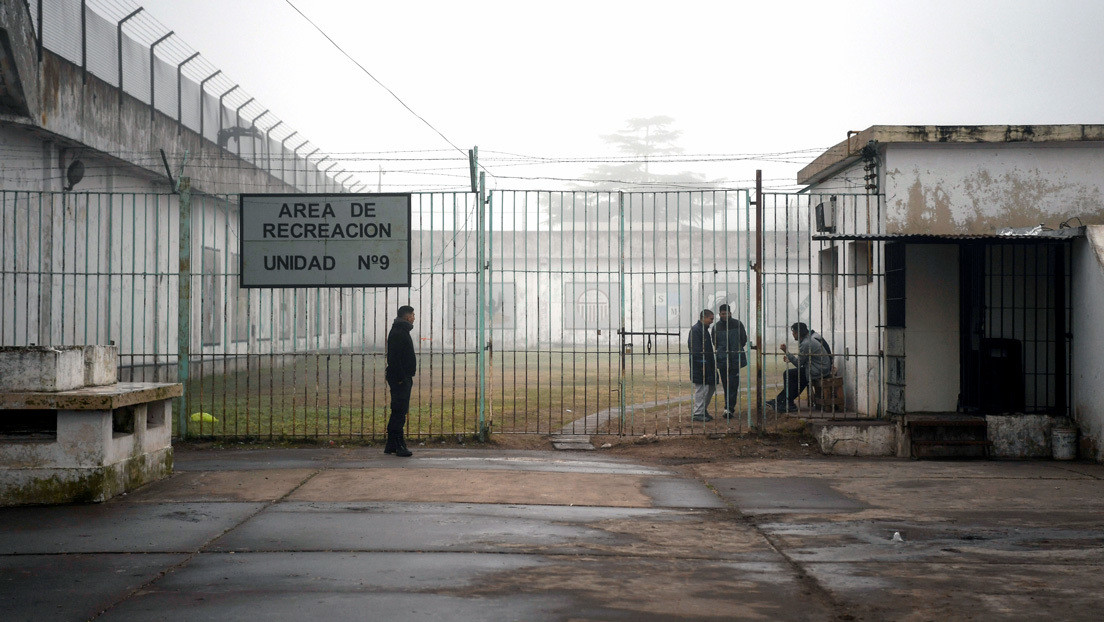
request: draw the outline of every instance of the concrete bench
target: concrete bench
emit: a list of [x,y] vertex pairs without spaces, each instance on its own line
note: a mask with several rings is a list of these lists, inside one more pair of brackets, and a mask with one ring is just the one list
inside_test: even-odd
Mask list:
[[39,504],[103,501],[123,492],[167,476],[172,473],[172,398],[182,396],[182,385],[166,383],[117,383],[62,391],[29,391],[0,393],[0,505]]

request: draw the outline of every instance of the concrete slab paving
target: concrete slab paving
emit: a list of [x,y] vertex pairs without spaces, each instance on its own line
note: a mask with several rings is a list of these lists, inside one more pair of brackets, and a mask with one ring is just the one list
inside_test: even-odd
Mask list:
[[[505,456],[498,453],[480,452],[486,455],[467,455],[445,454],[434,452],[420,452],[409,462],[418,468],[453,468],[517,471],[538,471],[580,473],[596,473],[634,475],[673,475],[670,470],[640,464],[616,458],[586,459],[590,456],[539,452],[539,455],[531,455],[538,452],[503,452]],[[345,460],[333,463],[333,468],[350,468]]]
[[259,470],[214,471],[188,471],[177,473],[171,477],[148,485],[130,495],[130,502],[145,503],[217,501],[261,502],[279,500],[320,470],[299,468],[283,469],[268,468]]
[[589,526],[588,522],[609,519],[625,520],[648,513],[639,509],[617,508],[560,508],[552,514],[544,506],[462,504],[325,502],[299,502],[289,501],[272,507],[215,542],[211,548],[218,551],[436,551],[503,552],[525,548],[529,550],[554,550],[561,553],[585,552],[581,542],[609,541],[620,537]]
[[1019,479],[1053,479],[1058,480],[1081,479],[1104,479],[1104,465],[1068,463],[1048,461],[981,461],[975,460],[943,461],[888,458],[851,458],[826,456],[818,459],[721,461],[696,465],[695,470],[704,479],[731,477],[771,477],[775,476],[831,478],[835,477],[853,480],[910,478],[928,480],[957,479],[991,479],[996,480]]
[[807,572],[838,599],[842,607],[858,620],[999,620],[1033,622],[1040,620],[1099,620],[1101,616],[1100,568],[1077,565],[1018,564],[925,563],[909,562],[899,564],[871,563],[835,564],[806,564]]
[[192,552],[225,531],[234,527],[264,506],[254,503],[131,503],[116,499],[102,504],[43,507],[0,508],[0,555],[22,554],[123,552],[146,553]]
[[1104,568],[1104,467],[1083,463],[925,462],[880,459],[750,460],[659,466],[592,453],[425,450],[405,461],[361,448],[179,451],[177,477],[101,505],[0,509],[0,602],[7,620],[31,612],[57,612],[56,619],[327,619],[580,620],[755,619],[760,620],[1097,619],[1104,605],[1097,569]]
[[719,495],[730,500],[746,514],[803,513],[818,511],[851,512],[868,508],[867,504],[834,488],[831,481],[819,478],[805,477],[745,477],[741,478],[718,478],[709,480]]
[[651,499],[642,492],[643,481],[639,476],[602,474],[525,471],[520,472],[452,469],[382,468],[373,470],[357,469],[339,469],[327,470],[312,478],[289,496],[290,501],[387,501],[518,504],[578,505],[625,507],[650,507]]
[[52,555],[0,555],[0,611],[5,622],[37,622],[43,620],[88,620],[114,604],[117,600],[156,578],[165,569],[186,560],[186,555],[130,554]]
[[568,618],[560,611],[570,606],[556,595],[503,595],[493,599],[420,593],[388,592],[331,592],[314,590],[271,592],[262,589],[211,595],[199,593],[152,593],[139,595],[126,601],[99,618],[106,621],[135,621],[162,620],[168,622],[193,622],[197,620],[263,620],[267,622],[301,622],[305,620],[422,620],[441,621],[464,620],[563,620]]

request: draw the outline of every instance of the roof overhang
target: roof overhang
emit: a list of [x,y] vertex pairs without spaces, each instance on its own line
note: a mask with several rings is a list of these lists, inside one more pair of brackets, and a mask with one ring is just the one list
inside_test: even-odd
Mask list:
[[938,244],[980,242],[1028,242],[1043,243],[1066,242],[1085,235],[1086,230],[1085,226],[1075,227],[1065,227],[1055,230],[1043,228],[1039,226],[1025,229],[1003,229],[991,234],[917,234],[913,233],[875,234],[827,233],[813,235],[812,239],[818,241],[866,241],[899,242],[918,244]]
[[798,184],[809,185],[820,183],[851,164],[859,160],[861,149],[871,141],[880,145],[893,144],[975,144],[1048,143],[1104,141],[1104,125],[1069,124],[1065,125],[996,125],[914,126],[875,125],[861,131],[849,132],[846,140],[830,148],[798,172],[797,179]]

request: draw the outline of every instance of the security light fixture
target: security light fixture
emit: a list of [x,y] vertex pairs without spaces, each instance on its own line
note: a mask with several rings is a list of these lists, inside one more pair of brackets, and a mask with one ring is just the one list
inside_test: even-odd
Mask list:
[[818,232],[835,233],[836,229],[835,223],[836,207],[836,197],[832,196],[829,201],[829,205],[826,210],[824,202],[819,203],[815,208],[816,228]]
[[64,191],[70,191],[83,179],[85,172],[85,167],[82,161],[78,160],[73,160],[68,167],[66,172],[67,184]]

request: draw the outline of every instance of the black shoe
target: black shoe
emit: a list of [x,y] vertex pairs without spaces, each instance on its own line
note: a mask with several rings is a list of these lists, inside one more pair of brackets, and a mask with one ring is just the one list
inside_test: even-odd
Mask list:
[[691,417],[691,421],[704,422],[712,421],[713,417],[707,413],[703,415],[694,415]]
[[780,407],[775,410],[780,413],[790,413],[798,411],[798,406],[795,404],[785,405]]
[[384,451],[385,454],[394,454],[399,447],[398,439],[392,434],[388,434],[388,435]]
[[397,438],[397,445],[394,454],[399,457],[408,457],[412,456],[412,452],[408,449],[405,442],[405,438],[400,434]]
[[730,420],[731,419],[735,416],[733,412],[734,411],[728,410],[727,409],[722,413],[723,418]]
[[764,404],[767,407],[772,409],[773,410],[778,410],[778,406],[775,400],[771,399],[773,400],[766,400]]

